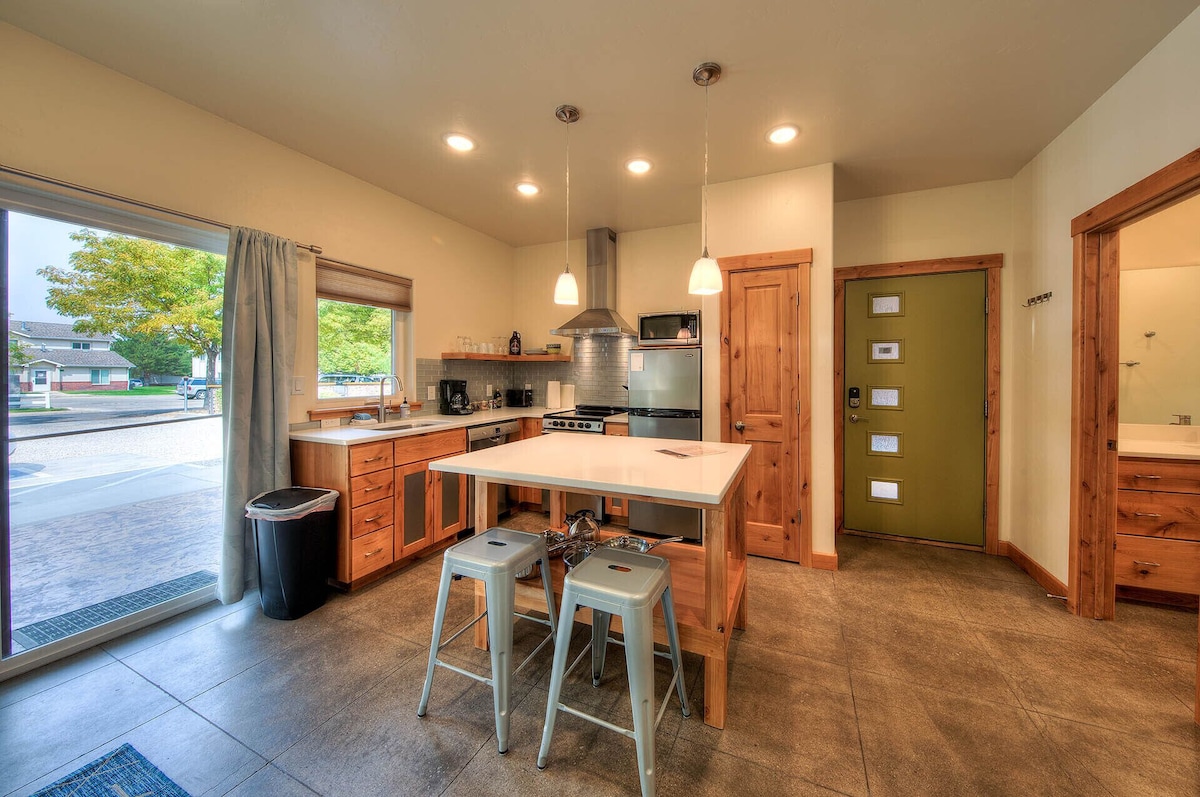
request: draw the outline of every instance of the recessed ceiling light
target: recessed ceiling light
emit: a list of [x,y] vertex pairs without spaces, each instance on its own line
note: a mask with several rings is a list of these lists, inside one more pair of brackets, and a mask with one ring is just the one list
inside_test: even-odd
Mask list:
[[767,137],[772,143],[779,144],[785,144],[790,142],[795,139],[798,134],[798,129],[792,125],[782,125],[771,130]]
[[629,160],[625,165],[626,169],[632,173],[637,174],[645,174],[652,168],[652,164],[647,160],[638,158]]
[[458,151],[465,152],[473,150],[476,146],[475,142],[465,135],[454,133],[449,133],[443,137],[446,144],[453,149]]
[[521,194],[527,196],[532,196],[537,194],[540,192],[540,188],[535,184],[528,182],[522,182],[517,184],[516,185],[516,190]]

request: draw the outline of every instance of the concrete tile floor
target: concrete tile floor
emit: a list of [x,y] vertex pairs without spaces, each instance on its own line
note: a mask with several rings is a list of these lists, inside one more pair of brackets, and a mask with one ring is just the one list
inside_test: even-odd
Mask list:
[[[846,537],[839,539],[841,570],[832,574],[756,558],[750,564],[750,624],[733,638],[729,722],[722,732],[701,724],[703,684],[699,657],[684,659],[694,718],[669,710],[658,733],[659,795],[1200,795],[1200,732],[1192,722],[1196,647],[1196,613],[1122,602],[1117,622],[1102,623],[1074,618],[1008,561],[965,552]],[[318,611],[291,623],[264,619],[252,594],[237,606],[208,606],[0,685],[0,795],[27,795],[127,740],[193,795],[637,795],[633,743],[568,715],[559,715],[549,769],[535,769],[548,685],[549,650],[516,680],[510,753],[497,756],[487,688],[439,669],[427,718],[416,719],[440,560],[433,557],[353,596],[336,595]],[[568,684],[564,694],[616,722],[628,722],[622,656],[614,649],[600,689],[586,675]],[[450,612],[459,623],[470,617],[471,582],[455,583]],[[516,654],[538,644],[543,627],[519,622]],[[486,658],[464,643],[453,651],[459,662],[482,667]],[[533,529],[544,521],[533,515],[511,523]],[[581,650],[586,634],[578,626],[573,650]]]

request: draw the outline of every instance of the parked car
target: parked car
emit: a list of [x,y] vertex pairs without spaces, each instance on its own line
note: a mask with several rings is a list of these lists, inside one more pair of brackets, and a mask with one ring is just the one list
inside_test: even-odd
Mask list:
[[139,388],[144,386],[143,380],[139,378],[133,378],[129,380],[129,388]]
[[[208,386],[206,377],[185,377],[176,388],[177,395],[189,399],[198,399],[203,400],[207,394]],[[219,388],[221,383],[217,382],[214,387]]]

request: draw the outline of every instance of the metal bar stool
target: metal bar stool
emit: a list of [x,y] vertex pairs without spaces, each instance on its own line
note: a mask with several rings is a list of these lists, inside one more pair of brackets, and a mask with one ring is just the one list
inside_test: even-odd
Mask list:
[[[524,667],[556,635],[557,623],[545,541],[542,535],[494,527],[448,548],[444,555],[427,670],[417,715],[424,718],[428,707],[435,667],[440,666],[491,686],[493,691],[498,752],[504,755],[508,749],[512,677]],[[440,644],[451,582],[464,576],[483,581],[486,595],[486,610]],[[439,652],[477,623],[486,616],[490,643],[491,677],[486,677],[438,659]],[[515,583],[517,574],[539,564],[548,607],[548,620],[515,612]],[[518,667],[511,669],[513,615],[550,626],[551,631]]]
[[[677,691],[684,717],[691,716],[683,681],[681,655],[672,596],[669,562],[658,556],[601,547],[565,577],[543,736],[536,766],[545,769],[558,710],[565,711],[635,740],[642,797],[652,797],[655,792],[655,731],[664,714],[672,689]],[[606,644],[618,641],[609,637],[609,624],[614,613],[622,618],[633,723],[633,729],[623,728],[560,702],[563,681],[591,650],[593,685],[598,684],[602,673]],[[592,641],[569,666],[565,665],[576,607],[593,609]],[[671,682],[655,716],[654,707],[654,655],[670,659],[674,668]],[[653,608],[661,600],[670,652],[662,653],[653,650]]]

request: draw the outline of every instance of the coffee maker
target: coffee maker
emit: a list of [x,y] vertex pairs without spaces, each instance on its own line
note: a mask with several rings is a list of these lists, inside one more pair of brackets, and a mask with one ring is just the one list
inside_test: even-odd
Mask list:
[[438,395],[439,399],[439,413],[445,415],[467,415],[472,413],[469,398],[466,391],[467,384],[466,380],[445,379],[439,381]]

